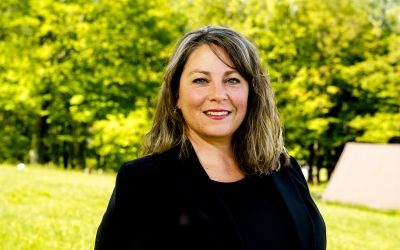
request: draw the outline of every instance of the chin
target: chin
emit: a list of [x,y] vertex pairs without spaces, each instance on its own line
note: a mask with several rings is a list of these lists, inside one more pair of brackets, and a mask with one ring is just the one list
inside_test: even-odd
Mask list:
[[226,133],[226,131],[222,132],[220,131],[216,132],[218,131],[212,131],[214,132],[208,131],[210,132],[205,132],[204,134],[206,137],[218,139],[217,138],[223,139],[224,138],[231,138],[233,133]]

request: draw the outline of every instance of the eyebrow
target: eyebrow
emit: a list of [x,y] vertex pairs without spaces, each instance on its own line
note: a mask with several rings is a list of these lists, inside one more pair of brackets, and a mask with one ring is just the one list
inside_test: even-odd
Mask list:
[[[201,73],[206,75],[210,75],[211,73],[212,72],[202,70],[198,70],[196,69],[194,70],[190,72],[189,71],[189,75],[191,75],[197,73]],[[239,74],[239,72],[235,70],[231,70],[224,72],[224,75],[229,75],[235,73]]]

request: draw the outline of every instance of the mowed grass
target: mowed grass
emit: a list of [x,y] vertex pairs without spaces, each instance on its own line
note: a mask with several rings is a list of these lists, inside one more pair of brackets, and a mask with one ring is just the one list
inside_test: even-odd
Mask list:
[[[92,174],[88,175],[78,171],[67,171],[59,169],[40,167],[29,167],[23,170],[19,170],[13,166],[0,166],[0,250],[37,249],[93,249],[96,231],[99,223],[105,210],[115,182],[115,174]],[[387,212],[346,205],[325,203],[316,199],[323,191],[323,186],[318,188],[310,187],[327,225],[328,249],[400,249],[400,211]]]
[[101,175],[95,174],[87,175],[82,172],[40,167],[29,167],[23,170],[19,170],[15,167],[0,166],[0,250],[7,250],[27,249],[31,250],[60,249],[66,250],[81,249],[93,249],[97,227],[105,210],[114,185],[115,175]]
[[400,250],[400,211],[385,211],[358,206],[346,204],[330,203],[321,201],[318,197],[322,196],[326,184],[315,187],[310,185],[311,193],[324,218],[327,228],[327,241],[328,249],[361,250]]

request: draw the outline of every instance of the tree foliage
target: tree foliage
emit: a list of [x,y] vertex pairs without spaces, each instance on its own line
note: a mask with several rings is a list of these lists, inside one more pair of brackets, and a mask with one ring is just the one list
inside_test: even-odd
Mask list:
[[143,0],[105,1],[73,0],[67,1],[3,0],[0,4],[0,139],[0,161],[37,161],[41,163],[51,162],[66,167],[84,167],[117,168],[121,162],[138,156],[141,138],[150,125],[155,100],[167,60],[176,41],[185,32],[209,24],[228,26],[244,34],[257,45],[261,58],[275,88],[277,101],[284,122],[286,143],[290,153],[312,166],[333,168],[345,143],[349,141],[376,142],[381,143],[398,142],[400,137],[400,49],[400,4],[398,0],[373,1],[369,0],[301,1],[253,0],[241,1],[211,0],[147,1]]

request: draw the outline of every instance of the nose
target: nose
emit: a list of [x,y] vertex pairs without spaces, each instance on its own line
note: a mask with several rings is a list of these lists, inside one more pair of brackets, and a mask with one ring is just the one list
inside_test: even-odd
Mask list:
[[213,81],[210,85],[209,93],[209,97],[210,101],[213,101],[220,102],[228,99],[228,95],[226,87],[223,81]]

